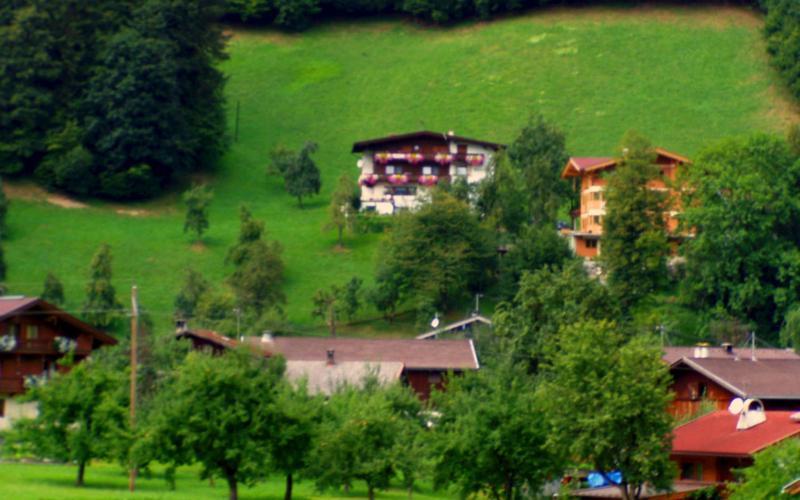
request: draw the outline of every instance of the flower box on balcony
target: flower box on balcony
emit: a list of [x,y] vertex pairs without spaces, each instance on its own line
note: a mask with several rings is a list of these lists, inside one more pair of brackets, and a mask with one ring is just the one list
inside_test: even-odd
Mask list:
[[448,153],[436,153],[434,156],[434,161],[435,161],[441,165],[449,165],[452,161],[454,156]]
[[423,175],[418,178],[418,183],[421,185],[428,186],[432,186],[437,184],[438,182],[438,176],[434,175]]
[[417,164],[423,161],[424,157],[421,153],[409,153],[407,156],[407,160],[412,164]]
[[373,187],[377,184],[379,180],[379,176],[375,174],[369,174],[361,177],[360,181],[361,185],[369,187]]
[[388,178],[389,183],[390,183],[394,185],[398,185],[407,184],[409,179],[407,175],[405,174],[392,174],[394,175],[389,175]]
[[484,164],[485,158],[483,154],[467,154],[466,157],[466,161],[469,165],[474,166],[480,166]]

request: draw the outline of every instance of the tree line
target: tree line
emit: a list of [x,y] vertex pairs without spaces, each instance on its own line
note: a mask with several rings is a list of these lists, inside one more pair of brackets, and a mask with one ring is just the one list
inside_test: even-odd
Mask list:
[[0,152],[0,174],[32,174],[42,185],[80,195],[96,195],[119,199],[144,198],[156,194],[176,176],[211,167],[226,145],[223,100],[224,79],[216,64],[225,57],[222,33],[217,21],[224,12],[225,0],[190,2],[183,0],[103,0],[98,2],[29,0],[16,0],[0,5]]

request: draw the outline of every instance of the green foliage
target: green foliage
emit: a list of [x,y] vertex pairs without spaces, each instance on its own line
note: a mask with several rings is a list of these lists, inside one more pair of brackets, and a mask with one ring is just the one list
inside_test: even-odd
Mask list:
[[780,331],[780,337],[781,343],[785,346],[793,348],[797,352],[800,348],[800,307],[795,305],[787,311],[783,324]]
[[550,475],[558,472],[560,460],[545,448],[548,428],[542,424],[546,417],[541,400],[538,400],[533,380],[523,366],[503,361],[496,365],[482,367],[480,371],[448,379],[446,393],[435,393],[434,400],[437,410],[441,415],[436,421],[432,435],[431,452],[434,457],[434,482],[439,487],[455,485],[463,498],[481,494],[491,498],[522,498],[522,490],[537,491]]
[[333,285],[328,289],[318,289],[313,298],[314,308],[311,315],[324,320],[328,326],[330,335],[335,337],[337,322],[341,316],[345,316],[351,320],[361,305],[360,301],[362,280],[354,276],[346,285],[342,286]]
[[435,192],[431,201],[415,212],[397,216],[396,224],[379,250],[381,261],[376,278],[379,288],[383,282],[392,283],[401,299],[412,297],[430,300],[437,308],[446,309],[472,292],[484,289],[493,279],[497,258],[491,235],[478,221],[467,205],[442,192]]
[[206,231],[209,227],[208,212],[209,205],[213,197],[213,193],[207,185],[192,185],[194,186],[183,194],[183,200],[187,208],[186,216],[183,228],[184,232],[191,231],[196,232],[198,241],[202,237],[202,233]]
[[47,153],[41,163],[36,167],[35,174],[38,181],[48,188],[59,188],[80,195],[86,195],[94,191],[97,187],[97,181],[93,176],[93,157],[90,151],[82,144],[84,132],[76,120],[69,120],[61,130],[55,131],[48,135],[46,145]]
[[264,479],[270,457],[270,444],[280,433],[277,423],[275,404],[281,385],[284,365],[279,361],[268,361],[247,351],[229,351],[220,356],[197,352],[190,352],[184,363],[177,368],[170,382],[159,396],[155,411],[149,419],[143,444],[155,451],[153,458],[162,462],[180,465],[196,462],[201,465],[203,477],[222,477],[228,484],[231,500],[236,500],[239,483],[252,484]]
[[375,499],[375,491],[386,489],[396,472],[394,454],[401,437],[408,439],[410,429],[421,430],[422,424],[419,414],[420,403],[409,389],[396,385],[385,388],[381,387],[376,380],[366,380],[364,388],[359,389],[349,386],[342,387],[332,395],[325,408],[324,417],[319,429],[318,438],[309,461],[311,465],[310,473],[316,480],[317,486],[322,489],[343,486],[348,489],[357,479],[367,482],[369,500]]
[[70,370],[68,374],[56,374],[47,383],[35,385],[25,397],[37,402],[39,414],[35,419],[21,420],[16,423],[10,442],[24,446],[37,457],[55,460],[75,462],[78,466],[76,485],[83,486],[85,468],[94,459],[123,459],[129,443],[126,375],[125,371],[111,370],[98,363],[84,361]]
[[743,470],[743,480],[738,483],[731,483],[730,488],[731,494],[729,498],[733,500],[763,500],[779,498],[787,498],[791,496],[781,493],[782,487],[800,476],[800,441],[793,439],[786,439],[780,443],[769,447],[755,455],[755,460],[753,465]]
[[763,0],[767,13],[764,30],[767,41],[768,51],[772,57],[772,63],[781,73],[786,80],[787,86],[796,97],[800,98],[800,64],[797,55],[800,50],[800,36],[798,32],[800,28],[800,6],[794,0]]
[[622,156],[616,169],[609,175],[605,191],[606,211],[603,222],[602,254],[601,261],[607,274],[609,287],[625,310],[663,285],[666,278],[666,259],[669,253],[664,215],[668,208],[665,191],[652,189],[648,184],[658,178],[659,170],[655,164],[656,154],[648,140],[630,131],[622,140]]
[[560,175],[568,159],[566,150],[564,133],[546,121],[542,115],[538,114],[529,118],[528,123],[523,127],[515,140],[508,146],[508,158],[517,170],[522,173],[527,200],[529,220],[536,224],[553,223],[556,219],[557,213],[571,193],[570,186]]
[[329,221],[325,227],[328,228],[336,228],[338,232],[338,245],[343,247],[343,233],[345,229],[352,231],[357,220],[358,214],[357,207],[354,206],[353,199],[357,196],[356,187],[351,178],[347,174],[343,174],[339,179],[336,187],[332,195],[328,211],[329,215]]
[[239,242],[230,249],[227,261],[236,267],[227,280],[236,295],[238,303],[244,308],[258,315],[272,309],[280,312],[285,301],[285,297],[281,288],[284,278],[284,265],[281,258],[282,246],[276,241],[269,242],[262,240],[263,222],[253,219],[251,213],[243,206],[240,213],[240,229]]
[[494,157],[491,176],[480,184],[478,188],[478,209],[495,229],[505,231],[516,234],[521,226],[529,219],[526,207],[529,201],[522,172],[514,167],[503,152],[500,152]]
[[725,141],[704,151],[687,172],[687,180],[693,187],[686,195],[686,208],[683,216],[686,227],[694,229],[696,235],[683,245],[687,261],[682,293],[686,302],[749,322],[754,322],[763,336],[778,329],[788,309],[799,301],[800,263],[800,211],[796,201],[800,195],[800,162],[790,151],[784,139],[756,134],[750,138]]
[[619,469],[624,480],[619,486],[624,498],[633,498],[644,482],[659,488],[669,487],[674,474],[670,459],[672,421],[667,409],[672,397],[669,387],[671,380],[667,365],[661,360],[661,350],[649,339],[637,336],[627,342],[616,323],[604,321],[584,321],[564,328],[559,332],[560,349],[551,359],[545,368],[545,378],[539,395],[545,402],[550,428],[548,443],[550,448],[581,463],[586,463],[596,470],[606,472]]
[[49,271],[44,282],[43,290],[40,296],[41,299],[56,305],[62,305],[65,301],[63,285],[56,275]]
[[342,308],[343,314],[351,321],[362,305],[362,290],[363,280],[357,277],[352,277],[345,286],[343,291]]
[[500,291],[503,298],[509,300],[517,293],[519,281],[525,272],[534,272],[547,266],[557,270],[574,257],[566,239],[560,235],[553,225],[549,224],[523,226],[508,248],[508,252],[500,258]]
[[313,142],[306,142],[299,152],[295,153],[281,148],[274,150],[271,155],[272,161],[269,171],[276,171],[283,176],[285,187],[288,194],[297,198],[299,205],[302,209],[302,198],[319,193],[321,188],[321,173],[310,155],[317,151],[317,144]]
[[317,397],[309,396],[305,385],[293,387],[285,382],[277,393],[276,404],[275,427],[281,431],[274,436],[270,444],[272,467],[286,476],[286,488],[283,500],[291,500],[293,487],[294,476],[308,467],[308,458],[316,438],[322,412],[322,401]]
[[184,284],[175,299],[175,313],[177,317],[184,319],[188,319],[195,316],[199,304],[201,300],[211,289],[210,283],[205,279],[201,273],[193,269],[187,269]]
[[619,313],[618,307],[606,287],[586,274],[580,262],[574,262],[560,269],[547,267],[523,276],[519,285],[519,290],[513,300],[499,304],[494,315],[494,332],[501,351],[515,360],[528,363],[533,372],[546,356],[559,347],[559,330],[581,319],[615,319]]
[[112,274],[112,260],[111,247],[107,244],[102,244],[93,257],[90,266],[89,281],[86,287],[86,298],[83,305],[83,317],[92,325],[106,328],[114,326],[121,311],[121,305],[117,299],[115,289],[111,282]]

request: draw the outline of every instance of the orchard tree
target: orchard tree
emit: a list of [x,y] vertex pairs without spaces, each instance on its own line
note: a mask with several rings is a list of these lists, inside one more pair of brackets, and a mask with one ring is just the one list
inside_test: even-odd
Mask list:
[[362,297],[363,293],[362,290],[363,280],[354,276],[348,281],[343,290],[342,313],[351,321],[361,306]]
[[336,327],[338,320],[338,316],[342,308],[344,296],[344,291],[341,286],[333,285],[327,289],[318,289],[315,293],[313,300],[314,307],[312,311],[312,317],[317,317],[323,319],[329,328],[329,332],[332,337],[336,337]]
[[62,305],[65,300],[63,286],[61,282],[52,272],[48,272],[44,282],[44,287],[41,295],[41,299],[56,305]]
[[615,470],[621,471],[622,482],[617,485],[624,500],[639,499],[645,485],[668,489],[675,474],[670,459],[672,420],[667,410],[672,397],[669,388],[671,380],[668,367],[661,359],[661,350],[652,339],[639,336],[627,341],[614,322],[589,320],[564,327],[559,333],[560,348],[551,358],[544,369],[544,381],[537,396],[544,402],[549,425],[548,447],[558,454],[589,465],[604,475]]
[[16,423],[10,440],[12,444],[24,446],[38,457],[76,463],[78,467],[76,485],[83,486],[86,467],[94,459],[114,460],[126,457],[129,442],[128,423],[127,376],[124,370],[113,370],[98,363],[87,360],[73,367],[67,374],[57,374],[45,383],[36,384],[24,398],[37,402],[38,414],[35,419],[21,420]]
[[270,448],[273,467],[285,475],[286,482],[284,500],[291,500],[293,492],[293,483],[296,475],[307,468],[309,455],[316,439],[322,411],[322,401],[317,397],[310,396],[305,385],[294,387],[287,383],[283,383],[277,394],[276,405],[276,428],[281,430],[273,436]]
[[228,484],[230,500],[237,500],[239,484],[252,484],[265,479],[270,458],[270,443],[276,440],[282,431],[277,425],[275,402],[281,386],[284,366],[278,357],[269,361],[248,351],[226,351],[220,356],[195,351],[188,354],[184,363],[178,366],[159,398],[156,412],[149,423],[147,434],[152,443],[166,443],[157,459],[178,466],[196,462],[201,465],[201,474],[204,478],[223,477]]
[[545,120],[540,114],[529,117],[528,122],[521,130],[518,136],[508,148],[508,157],[513,165],[522,175],[527,201],[527,212],[530,220],[535,224],[546,224],[555,222],[558,211],[571,194],[569,183],[561,178],[561,172],[568,160],[565,145],[565,137],[563,133]]
[[386,489],[395,475],[395,450],[401,436],[409,437],[408,429],[421,429],[422,423],[419,417],[420,403],[410,390],[397,384],[389,387],[381,387],[376,379],[364,380],[365,387],[359,389],[351,386],[340,387],[329,399],[318,434],[318,438],[309,460],[311,467],[309,472],[315,479],[317,486],[322,489],[342,486],[349,490],[355,480],[365,481],[369,500],[374,500],[376,490]]
[[317,149],[316,143],[309,141],[296,153],[280,148],[272,152],[271,170],[276,171],[282,175],[287,193],[297,198],[299,206],[303,208],[302,199],[320,192],[321,186],[321,174],[311,156]]
[[526,488],[536,493],[550,475],[559,472],[560,459],[545,447],[549,430],[541,423],[546,421],[546,413],[542,403],[537,397],[534,381],[523,366],[504,360],[495,364],[483,367],[480,371],[450,378],[447,383],[446,392],[434,394],[433,399],[439,414],[430,437],[434,467],[434,481],[437,487],[456,486],[463,498],[478,495],[509,500],[520,498]]
[[208,209],[209,205],[213,197],[213,192],[205,185],[193,185],[191,189],[187,190],[183,195],[183,200],[187,208],[183,231],[185,233],[189,231],[196,233],[198,241],[202,238],[202,234],[209,228]]
[[663,190],[652,189],[649,184],[659,176],[659,167],[655,165],[656,153],[649,141],[630,131],[623,139],[623,154],[615,170],[609,175],[605,191],[606,203],[606,214],[603,221],[603,249],[601,261],[607,274],[609,288],[617,296],[625,311],[638,301],[662,286],[666,278],[666,260],[669,254],[664,213],[668,210],[667,199]]
[[83,307],[83,314],[89,323],[98,327],[111,327],[115,322],[121,310],[121,305],[117,299],[115,289],[111,283],[112,273],[112,260],[111,247],[107,244],[103,244],[93,257],[90,267],[90,280],[86,287],[86,297]]
[[356,188],[352,180],[347,174],[343,174],[339,179],[336,188],[333,193],[329,207],[329,221],[326,228],[336,228],[338,233],[338,246],[343,247],[343,232],[346,230],[352,230],[355,224],[357,216],[357,210],[354,206],[353,201],[356,196]]
[[693,187],[685,193],[683,224],[695,234],[681,246],[687,259],[682,291],[685,302],[703,308],[720,311],[744,321],[756,323],[762,335],[770,335],[779,328],[788,310],[800,301],[800,290],[797,285],[800,280],[800,207],[796,201],[800,196],[800,161],[783,139],[760,134],[743,139],[728,140],[706,149],[686,172],[686,182]]

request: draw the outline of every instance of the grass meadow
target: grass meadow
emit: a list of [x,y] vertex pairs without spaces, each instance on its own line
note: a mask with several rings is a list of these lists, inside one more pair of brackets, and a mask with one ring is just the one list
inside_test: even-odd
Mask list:
[[[79,488],[74,486],[76,466],[41,464],[0,463],[0,498],[10,500],[110,500],[135,498],[143,500],[191,500],[220,499],[228,497],[227,483],[218,479],[213,486],[206,480],[199,480],[199,468],[183,468],[178,470],[176,478],[176,490],[170,491],[159,468],[155,468],[150,476],[143,474],[138,477],[136,493],[132,494],[128,491],[128,474],[120,466],[103,463],[90,465],[86,471],[86,486]],[[365,484],[356,483],[349,493],[334,491],[322,493],[316,491],[312,483],[307,481],[295,481],[293,498],[297,500],[363,498],[367,497]],[[274,475],[266,482],[250,487],[239,485],[239,500],[282,500],[284,492],[284,478]],[[430,500],[451,498],[455,495],[446,492],[434,493],[427,484],[422,484],[413,494],[414,500]],[[408,492],[398,487],[385,492],[377,492],[376,499],[394,499],[403,500],[408,499]]]
[[[177,191],[147,203],[123,205],[87,200],[80,206],[21,182],[11,182],[10,232],[5,248],[9,271],[7,283],[11,293],[39,294],[47,271],[54,271],[64,283],[69,310],[79,311],[92,254],[103,241],[113,245],[115,281],[121,300],[127,304],[130,284],[138,284],[140,299],[162,329],[169,325],[174,297],[187,267],[199,270],[220,286],[229,270],[224,264],[225,253],[238,234],[238,207],[245,202],[284,248],[288,320],[303,334],[325,330],[310,314],[315,289],[359,276],[369,284],[378,254],[379,234],[349,236],[346,250],[335,249],[336,232],[323,229],[330,190],[341,173],[357,177],[356,157],[349,152],[353,141],[418,129],[447,130],[492,141],[510,142],[531,112],[540,112],[566,132],[570,155],[611,155],[625,130],[633,128],[649,136],[658,145],[692,157],[706,144],[724,137],[759,131],[782,131],[797,115],[768,61],[761,35],[762,19],[750,11],[724,7],[620,8],[552,9],[486,23],[470,23],[451,28],[430,28],[399,19],[327,23],[299,35],[263,30],[230,29],[229,59],[221,65],[227,76],[228,120],[233,135],[237,103],[240,109],[239,134],[217,170],[202,177],[215,188],[210,229],[201,245],[182,233],[183,211]],[[279,144],[297,149],[307,139],[320,144],[316,159],[323,173],[323,192],[301,208],[283,190],[281,180],[265,176],[269,151]],[[411,334],[414,328],[380,324],[350,329],[355,334]]]

